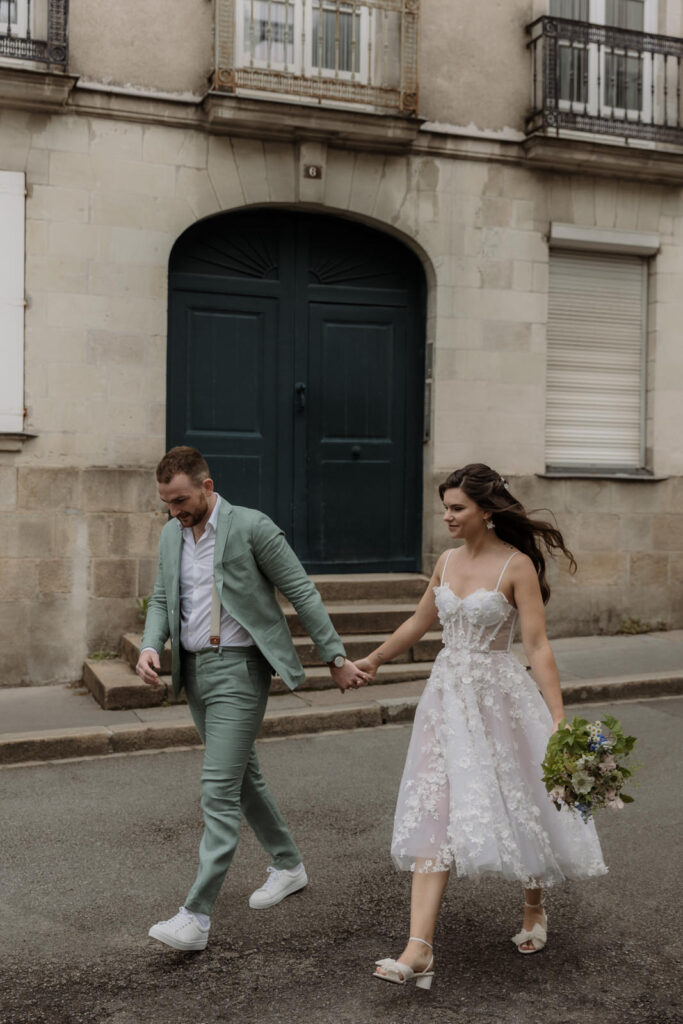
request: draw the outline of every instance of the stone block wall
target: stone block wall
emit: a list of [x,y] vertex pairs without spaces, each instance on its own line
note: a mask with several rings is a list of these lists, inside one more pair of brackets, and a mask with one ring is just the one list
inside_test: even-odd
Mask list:
[[[683,621],[683,481],[680,477],[654,481],[620,481],[577,479],[554,479],[525,475],[508,475],[503,464],[496,462],[493,466],[506,476],[512,494],[521,501],[530,514],[538,509],[536,518],[555,521],[578,564],[577,573],[570,575],[563,555],[546,559],[548,580],[553,590],[547,610],[548,631],[552,637],[617,632],[626,618],[636,619],[655,628],[680,628]],[[455,466],[435,476],[432,494],[432,526],[435,542],[425,570],[431,572],[440,552],[450,545],[450,538],[442,522],[442,510],[437,486]]]
[[[151,592],[158,534],[164,519],[155,494],[153,468],[165,448],[167,265],[174,240],[199,219],[252,205],[275,204],[348,216],[390,232],[419,253],[429,286],[426,337],[433,367],[428,442],[424,449],[425,487],[424,546],[426,570],[445,542],[432,483],[466,461],[488,461],[510,479],[528,505],[552,507],[580,562],[580,574],[569,580],[559,570],[549,615],[554,633],[588,633],[615,628],[627,616],[682,625],[681,568],[683,444],[679,414],[683,377],[679,338],[683,312],[683,193],[675,186],[542,171],[529,167],[522,153],[489,141],[472,157],[471,142],[422,132],[414,152],[374,153],[331,144],[231,138],[172,121],[177,113],[168,106],[154,123],[80,113],[0,111],[0,169],[26,173],[26,430],[37,435],[18,452],[0,450],[0,598],[3,614],[1,686],[78,679],[82,658],[94,649],[116,646],[120,632],[137,624],[135,598]],[[651,463],[662,482],[543,480],[543,451],[549,226],[551,221],[658,233],[663,247],[652,265],[650,288],[648,435]],[[304,163],[321,165],[322,178],[303,179]]]
[[121,632],[140,626],[136,598],[150,595],[156,574],[158,537],[166,518],[158,499],[152,470],[133,469],[20,467],[14,470],[2,469],[2,481],[15,487],[15,507],[0,511],[0,654],[3,668],[0,685],[25,685],[47,682],[69,682],[81,678],[83,658],[96,651],[117,651]]

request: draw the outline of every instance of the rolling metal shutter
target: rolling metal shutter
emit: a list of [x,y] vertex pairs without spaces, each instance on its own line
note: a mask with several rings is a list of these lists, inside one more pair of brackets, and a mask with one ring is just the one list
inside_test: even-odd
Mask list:
[[641,468],[644,460],[644,375],[646,291],[646,263],[641,257],[553,250],[550,255],[550,269],[546,395],[546,463],[548,468],[623,469]]

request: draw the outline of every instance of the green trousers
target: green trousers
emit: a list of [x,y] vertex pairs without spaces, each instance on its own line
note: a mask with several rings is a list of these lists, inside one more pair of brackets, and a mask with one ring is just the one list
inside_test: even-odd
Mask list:
[[210,650],[182,656],[183,680],[191,713],[205,748],[201,782],[201,803],[205,826],[200,845],[198,873],[184,904],[187,909],[206,914],[210,913],[231,862],[238,840],[241,815],[246,819],[277,869],[294,868],[301,860],[301,856],[260,771],[254,745],[265,711],[271,679],[269,666],[256,647]]

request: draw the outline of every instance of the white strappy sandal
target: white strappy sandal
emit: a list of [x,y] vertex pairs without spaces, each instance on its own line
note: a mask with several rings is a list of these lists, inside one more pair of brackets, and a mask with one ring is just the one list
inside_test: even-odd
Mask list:
[[[433,955],[426,968],[422,972],[417,972],[407,964],[391,958],[386,958],[375,962],[377,966],[382,968],[382,972],[376,970],[372,976],[394,983],[403,985],[414,979],[417,987],[428,990],[430,989],[434,973],[432,968],[434,960]],[[408,941],[416,941],[422,943],[432,950],[432,945],[421,938],[410,936]]]
[[[543,908],[543,923],[535,923],[531,930],[522,928],[519,933],[512,937],[512,940],[521,954],[532,954],[541,951],[545,946],[547,942],[547,930],[548,918],[542,900],[538,903],[534,904],[529,904],[525,899],[525,906],[534,909]],[[530,941],[534,947],[531,949],[522,949],[521,946]]]

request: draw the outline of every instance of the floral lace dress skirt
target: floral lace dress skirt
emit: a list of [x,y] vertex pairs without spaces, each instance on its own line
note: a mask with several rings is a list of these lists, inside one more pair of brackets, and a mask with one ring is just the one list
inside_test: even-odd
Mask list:
[[607,871],[593,822],[584,822],[565,808],[558,813],[543,785],[541,765],[552,728],[551,716],[532,678],[513,655],[505,651],[482,652],[446,647],[439,654],[418,706],[397,803],[391,854],[397,868],[430,872],[451,869],[459,876],[476,876],[492,872],[530,887],[601,875]]

